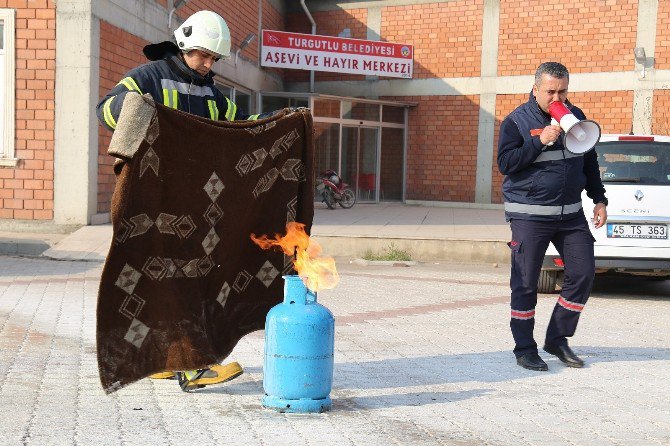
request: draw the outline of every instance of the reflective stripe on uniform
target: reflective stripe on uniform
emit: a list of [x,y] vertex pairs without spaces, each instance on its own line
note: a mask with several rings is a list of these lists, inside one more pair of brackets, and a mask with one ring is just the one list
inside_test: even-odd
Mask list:
[[137,84],[132,77],[127,77],[123,79],[116,85],[123,85],[130,91],[137,91],[139,94],[143,94]]
[[178,90],[169,90],[164,88],[162,89],[163,97],[163,105],[174,109],[178,109]]
[[552,206],[527,204],[504,202],[504,208],[506,212],[510,212],[526,214],[542,215],[547,216],[553,215],[570,214],[579,211],[582,207],[582,201],[568,205],[562,206]]
[[227,108],[225,115],[225,119],[228,121],[233,121],[236,115],[237,109],[237,105],[228,98],[226,96]]
[[557,303],[564,308],[571,311],[578,312],[578,313],[582,311],[584,307],[584,304],[581,304],[573,302],[568,301],[564,298],[560,295]]
[[208,108],[209,108],[210,118],[213,120],[218,120],[219,116],[219,111],[215,100],[207,100]]
[[246,119],[249,120],[258,120],[258,119],[260,115],[258,114],[253,114],[255,115],[251,115]]
[[117,96],[113,96],[104,102],[103,107],[103,115],[105,122],[110,128],[115,129],[117,123],[116,122],[111,111],[111,104],[114,99]]
[[512,309],[511,312],[511,318],[516,319],[522,320],[526,320],[533,319],[535,315],[535,309],[522,311],[524,310],[516,310]]
[[553,151],[546,151],[541,153],[533,162],[534,163],[549,161],[554,161],[583,156],[583,154],[576,154],[571,152],[567,150],[557,150]]
[[213,92],[211,88],[207,86],[200,86],[182,82],[178,82],[174,80],[168,79],[161,79],[161,86],[163,89],[174,90],[178,91],[179,93],[202,97],[208,96],[212,97],[214,96]]

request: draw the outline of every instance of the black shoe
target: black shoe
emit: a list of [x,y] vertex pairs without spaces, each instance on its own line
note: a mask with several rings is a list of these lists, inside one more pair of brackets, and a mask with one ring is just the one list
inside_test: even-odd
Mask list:
[[532,353],[527,353],[517,358],[517,364],[524,368],[531,370],[538,371],[547,371],[548,367],[546,363],[540,357],[537,352],[530,352]]
[[568,345],[560,346],[553,346],[546,343],[543,348],[544,351],[551,354],[555,356],[569,367],[578,368],[582,368],[584,365],[584,361],[577,356],[570,348]]

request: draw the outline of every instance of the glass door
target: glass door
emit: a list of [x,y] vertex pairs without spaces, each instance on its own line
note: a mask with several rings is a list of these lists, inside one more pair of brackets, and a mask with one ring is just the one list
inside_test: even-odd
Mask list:
[[379,128],[371,128],[361,127],[359,130],[359,145],[360,149],[359,154],[358,177],[358,198],[364,201],[370,201],[379,202],[377,190],[378,178],[378,150]]
[[395,128],[383,127],[381,133],[380,179],[379,185],[380,197],[382,201],[402,201],[403,194],[404,160],[404,128]]
[[[340,172],[338,172],[344,182],[349,184],[356,193],[357,188],[358,142],[358,127],[354,126],[350,126],[342,125],[342,142],[340,164]],[[360,199],[357,192],[357,200]]]
[[356,192],[358,201],[378,202],[379,198],[377,190],[379,157],[379,129],[375,127],[349,126],[342,125],[342,137],[341,176],[344,182],[349,183]]

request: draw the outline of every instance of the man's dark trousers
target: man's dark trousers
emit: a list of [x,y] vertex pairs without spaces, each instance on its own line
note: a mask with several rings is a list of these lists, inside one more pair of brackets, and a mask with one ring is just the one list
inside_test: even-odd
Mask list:
[[594,241],[582,211],[577,217],[566,221],[544,221],[511,219],[512,240],[509,244],[512,252],[511,285],[511,319],[510,324],[515,343],[514,353],[518,357],[530,352],[537,352],[537,345],[533,337],[535,309],[537,301],[537,284],[543,261],[549,242],[553,243],[565,263],[565,275],[563,287],[553,311],[546,333],[545,344],[557,346],[567,344],[567,337],[573,336],[582,310],[591,292],[595,271],[593,246]]

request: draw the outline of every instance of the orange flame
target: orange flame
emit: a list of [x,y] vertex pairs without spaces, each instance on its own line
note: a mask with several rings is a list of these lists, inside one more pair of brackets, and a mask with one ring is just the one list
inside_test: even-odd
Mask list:
[[285,255],[293,257],[294,267],[305,284],[311,291],[317,292],[323,289],[333,289],[339,281],[339,276],[337,272],[334,259],[330,257],[320,257],[322,250],[319,244],[310,238],[304,230],[305,225],[297,222],[289,222],[286,226],[286,235],[275,234],[274,238],[270,238],[266,235],[256,236],[251,233],[251,239],[263,249],[274,249],[282,251]]

